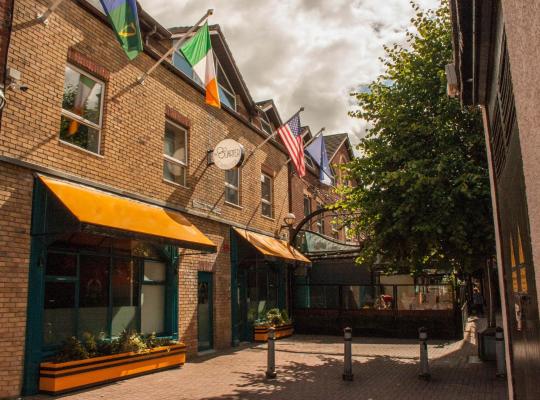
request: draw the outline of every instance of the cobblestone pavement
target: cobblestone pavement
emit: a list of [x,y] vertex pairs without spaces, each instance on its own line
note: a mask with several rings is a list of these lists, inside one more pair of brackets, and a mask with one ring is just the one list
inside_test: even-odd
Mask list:
[[[145,399],[206,399],[210,400],[261,399],[322,399],[329,400],[350,399],[359,400],[466,399],[477,400],[506,399],[506,381],[495,378],[495,365],[475,362],[475,324],[470,322],[466,340],[455,342],[431,342],[429,346],[430,365],[432,378],[429,382],[418,379],[418,343],[414,340],[368,338],[355,338],[353,345],[354,382],[342,382],[343,343],[338,337],[297,335],[276,342],[277,379],[269,381],[264,378],[266,358],[266,345],[248,345],[226,352],[221,352],[192,359],[182,368],[139,377],[64,396],[62,399],[92,400],[99,399]],[[33,399],[52,399],[47,396],[37,396]]]

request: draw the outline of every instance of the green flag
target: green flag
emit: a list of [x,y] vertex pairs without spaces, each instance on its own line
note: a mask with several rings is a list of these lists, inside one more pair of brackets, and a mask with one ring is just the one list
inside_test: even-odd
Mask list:
[[108,17],[109,21],[113,27],[117,38],[129,59],[133,60],[139,53],[143,51],[143,47],[138,17],[136,0],[99,0],[104,9]]

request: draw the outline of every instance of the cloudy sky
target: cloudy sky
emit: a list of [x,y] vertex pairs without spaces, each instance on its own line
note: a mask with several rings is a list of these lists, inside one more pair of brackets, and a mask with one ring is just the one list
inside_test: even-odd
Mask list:
[[[145,10],[166,27],[193,25],[209,7],[216,10],[209,23],[220,25],[235,59],[253,97],[257,101],[274,98],[282,118],[286,119],[301,106],[306,107],[302,117],[302,124],[310,126],[314,133],[324,126],[327,133],[349,132],[353,141],[364,132],[364,123],[347,116],[347,111],[352,109],[348,93],[356,87],[371,82],[381,71],[381,64],[377,57],[383,56],[382,45],[403,41],[412,13],[409,0],[139,0]],[[437,6],[438,0],[417,0],[424,8]]]

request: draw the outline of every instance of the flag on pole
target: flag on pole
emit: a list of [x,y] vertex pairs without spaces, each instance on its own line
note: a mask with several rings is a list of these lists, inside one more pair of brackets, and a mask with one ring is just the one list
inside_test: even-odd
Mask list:
[[133,60],[139,53],[143,51],[143,47],[138,17],[136,0],[99,0],[115,32],[117,38],[129,59]]
[[316,138],[306,147],[306,151],[314,160],[318,165],[320,170],[320,174],[319,179],[321,183],[331,186],[333,182],[333,174],[329,163],[323,135],[321,134]]
[[[78,115],[83,116],[85,105],[96,83],[96,82],[82,74],[80,74],[80,77],[76,95],[74,101],[72,112]],[[68,129],[68,134],[71,135],[75,134],[78,130],[80,124],[75,120],[71,120]]]
[[305,167],[303,139],[301,133],[301,126],[299,113],[297,113],[285,124],[278,129],[277,131],[289,154],[291,160],[294,165],[299,177],[305,176],[306,171]]
[[198,31],[191,40],[187,41],[180,49],[181,52],[192,67],[194,71],[204,84],[206,92],[206,103],[217,108],[221,107],[214,59],[208,23],[205,23]]

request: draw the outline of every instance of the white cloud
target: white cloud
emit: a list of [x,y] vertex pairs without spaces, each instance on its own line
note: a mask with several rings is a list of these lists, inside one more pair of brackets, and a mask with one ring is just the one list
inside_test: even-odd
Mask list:
[[[288,117],[301,106],[305,107],[301,123],[310,125],[314,132],[324,125],[327,133],[349,132],[358,137],[364,133],[365,122],[347,116],[347,112],[351,109],[349,93],[353,88],[371,81],[382,72],[382,66],[378,58],[384,55],[382,45],[403,42],[413,14],[408,0],[212,0],[141,0],[142,6],[165,27],[192,25],[209,7],[215,10],[210,23],[220,25],[242,74],[255,101],[274,98],[283,119]],[[420,0],[420,5],[426,7],[436,7],[439,0]]]

